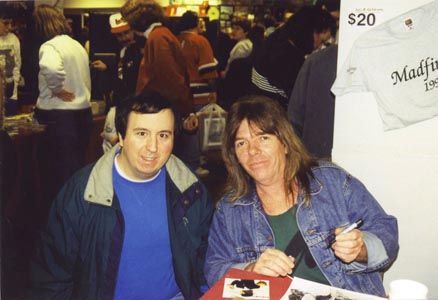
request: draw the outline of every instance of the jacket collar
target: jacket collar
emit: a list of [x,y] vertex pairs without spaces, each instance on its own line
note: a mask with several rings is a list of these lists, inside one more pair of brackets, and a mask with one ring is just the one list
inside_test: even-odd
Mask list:
[[[236,200],[233,205],[233,206],[240,205],[246,205],[255,204],[260,205],[258,204],[259,202],[261,206],[261,204],[260,200],[256,192],[255,186],[253,186],[253,187],[249,193],[249,194]],[[313,176],[313,171],[310,175],[309,173],[308,176],[310,180],[310,195],[312,196],[316,195],[320,193],[323,187],[321,183],[317,178]],[[301,190],[298,196],[298,203],[301,203],[304,199],[304,193],[302,189]]]
[[98,160],[95,164],[91,171],[84,194],[84,199],[90,202],[100,204],[106,206],[110,206],[112,205],[114,193],[112,179],[112,171],[114,160],[115,155],[119,152],[121,148],[119,144],[117,144],[113,147]]
[[143,34],[146,39],[147,39],[152,31],[155,27],[162,26],[162,23],[161,22],[157,22],[152,24],[148,27],[148,28]]
[[[84,194],[84,198],[86,201],[106,206],[112,206],[114,195],[112,176],[112,170],[115,156],[119,152],[121,148],[119,144],[117,144],[101,157],[95,164],[91,171]],[[192,185],[199,180],[180,159],[173,155],[172,154],[166,163],[166,167],[168,175],[179,191],[182,193]]]

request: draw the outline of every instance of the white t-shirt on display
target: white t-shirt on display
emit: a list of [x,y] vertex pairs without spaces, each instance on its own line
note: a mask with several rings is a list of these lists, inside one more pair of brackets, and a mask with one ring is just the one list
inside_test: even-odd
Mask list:
[[360,36],[355,42],[332,87],[332,92],[337,96],[353,92],[373,92],[377,101],[380,115],[382,119],[384,130],[400,128],[438,116],[438,0],[436,0],[412,10],[379,25]]

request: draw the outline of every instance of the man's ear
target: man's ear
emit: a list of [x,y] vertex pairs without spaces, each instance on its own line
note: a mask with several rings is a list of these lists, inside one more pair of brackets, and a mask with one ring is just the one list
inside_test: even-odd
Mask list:
[[123,139],[120,133],[118,133],[119,141],[120,146],[123,147]]

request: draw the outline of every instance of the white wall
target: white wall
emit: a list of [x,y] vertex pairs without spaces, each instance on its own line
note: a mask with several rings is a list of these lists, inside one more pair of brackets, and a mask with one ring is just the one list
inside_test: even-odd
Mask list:
[[[438,117],[400,129],[389,131],[382,131],[382,123],[378,114],[376,101],[371,93],[356,93],[338,97],[336,101],[334,143],[332,154],[333,160],[348,170],[363,182],[378,200],[387,212],[397,217],[399,223],[400,243],[399,257],[389,271],[385,273],[384,282],[388,292],[388,283],[394,279],[405,278],[420,281],[429,287],[429,299],[438,299],[438,257],[435,253],[438,248]],[[367,8],[376,9],[377,20],[376,25],[407,11],[432,1],[429,0],[341,0],[341,9],[338,66],[339,70],[349,51],[354,40],[363,32],[372,28],[365,26],[361,27],[348,24],[348,15],[357,8]]]

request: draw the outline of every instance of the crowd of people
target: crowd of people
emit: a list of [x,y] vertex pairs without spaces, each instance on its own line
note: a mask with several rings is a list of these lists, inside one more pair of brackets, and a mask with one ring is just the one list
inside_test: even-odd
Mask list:
[[[193,11],[184,12],[174,28],[168,27],[162,7],[153,0],[127,0],[118,12],[109,16],[110,31],[120,45],[115,61],[91,60],[84,46],[71,37],[71,28],[62,12],[46,3],[36,6],[33,13],[36,31],[43,42],[39,49],[39,93],[34,113],[38,122],[48,125],[44,140],[45,150],[55,159],[51,167],[53,193],[47,218],[38,235],[30,264],[29,299],[197,299],[231,269],[235,268],[270,276],[296,276],[332,286],[385,297],[381,274],[395,261],[398,251],[398,230],[396,218],[387,214],[360,181],[330,160],[334,107],[329,90],[335,76],[337,19],[339,15],[339,1],[317,1],[316,5],[302,7],[284,22],[272,22],[272,18],[252,22],[244,18],[233,19],[231,35],[222,32],[218,21],[206,22]],[[221,153],[227,172],[227,182],[221,197],[215,202],[201,178],[209,172],[202,165],[202,154],[199,148],[199,122],[197,113],[209,103],[217,103],[227,109],[225,132],[222,138]],[[102,135],[104,154],[94,163],[83,167],[84,156],[92,125],[90,69],[104,76],[103,97],[110,106]],[[321,138],[312,127],[319,117],[306,112],[317,104],[324,108],[316,111],[323,116],[321,126],[328,129]],[[8,16],[0,13],[0,37],[8,35]],[[358,220],[364,225],[347,233],[342,230]],[[18,82],[11,72],[7,88],[13,91]],[[328,62],[329,70],[321,62]],[[14,100],[13,92],[7,99]]]

